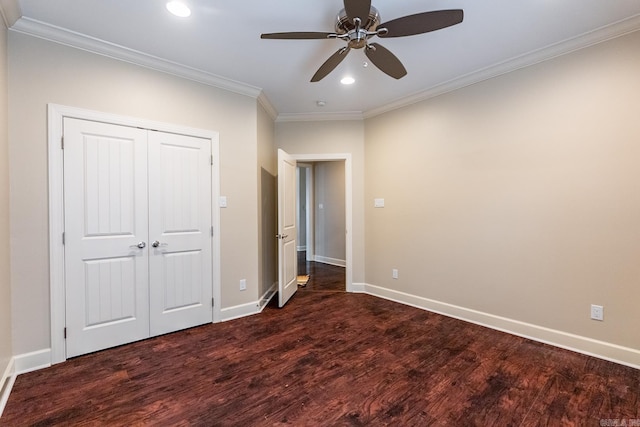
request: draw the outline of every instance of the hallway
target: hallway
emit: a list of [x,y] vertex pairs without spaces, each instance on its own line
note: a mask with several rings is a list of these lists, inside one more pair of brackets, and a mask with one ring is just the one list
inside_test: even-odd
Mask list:
[[298,251],[298,275],[309,275],[310,278],[306,286],[299,286],[299,290],[304,291],[321,291],[346,292],[346,287],[345,268],[323,263],[306,261],[306,251]]

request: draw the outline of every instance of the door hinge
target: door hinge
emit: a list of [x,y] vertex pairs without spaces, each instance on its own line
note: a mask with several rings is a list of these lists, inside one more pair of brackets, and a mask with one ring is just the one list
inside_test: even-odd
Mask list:
[[211,226],[211,235],[213,238],[214,234],[214,228],[215,227]]
[[67,339],[67,328],[65,327],[63,332],[64,334],[64,339]]
[[63,231],[62,236],[62,244],[65,245],[66,241],[65,231],[64,233]]
[[214,158],[212,154],[210,157],[210,164],[213,165],[214,165]]
[[64,136],[61,136],[61,149],[64,149]]
[[214,300],[214,298],[212,298],[212,307],[215,307]]

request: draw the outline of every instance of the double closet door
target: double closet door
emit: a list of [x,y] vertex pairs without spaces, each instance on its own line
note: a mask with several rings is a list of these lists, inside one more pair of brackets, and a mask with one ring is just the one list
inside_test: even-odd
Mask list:
[[71,357],[210,322],[213,318],[212,299],[211,141],[207,139],[65,117],[64,126],[65,285],[66,325],[66,356]]

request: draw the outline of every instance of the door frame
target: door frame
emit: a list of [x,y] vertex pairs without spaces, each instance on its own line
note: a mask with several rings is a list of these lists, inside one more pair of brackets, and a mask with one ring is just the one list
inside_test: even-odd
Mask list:
[[[305,201],[304,201],[306,210],[305,215],[305,223],[306,261],[315,261],[315,253],[314,249],[315,243],[315,237],[313,231],[309,225],[314,224],[314,202],[313,204],[314,196],[314,163],[308,163],[300,162],[298,165],[298,170],[304,169],[305,173]],[[299,200],[296,201],[299,205]]]
[[291,156],[299,162],[303,162],[344,161],[345,173],[345,243],[346,267],[345,271],[346,287],[346,292],[354,292],[353,285],[353,188],[352,157],[352,153],[303,154],[296,154],[290,153]]
[[213,308],[213,323],[221,321],[220,303],[221,299],[220,252],[220,209],[217,202],[220,194],[219,133],[215,131],[193,128],[166,123],[54,104],[50,103],[47,107],[48,121],[48,156],[49,206],[49,265],[51,340],[51,365],[66,361],[66,351],[64,334],[66,309],[65,304],[65,280],[63,235],[64,229],[64,185],[63,176],[64,168],[62,144],[63,130],[63,119],[66,117],[101,122],[198,137],[210,140],[213,159],[211,178],[212,182],[212,193],[211,204],[213,235],[212,242],[213,296],[216,303]]

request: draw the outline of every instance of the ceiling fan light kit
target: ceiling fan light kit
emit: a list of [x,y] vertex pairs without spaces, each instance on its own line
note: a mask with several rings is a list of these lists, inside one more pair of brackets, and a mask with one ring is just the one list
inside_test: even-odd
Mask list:
[[396,79],[403,77],[408,73],[401,62],[395,55],[378,43],[369,43],[371,37],[389,38],[402,37],[422,34],[455,25],[463,21],[463,11],[459,9],[432,11],[401,17],[381,24],[379,11],[371,5],[371,0],[344,0],[344,8],[338,13],[334,32],[296,32],[268,33],[260,35],[262,39],[280,39],[297,40],[320,39],[340,39],[347,42],[347,45],[341,48],[325,61],[311,79],[311,82],[318,82],[328,75],[344,60],[351,49],[363,49],[369,61],[386,74]]

